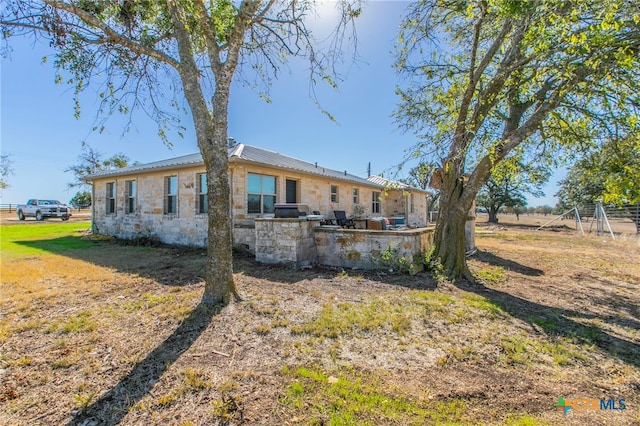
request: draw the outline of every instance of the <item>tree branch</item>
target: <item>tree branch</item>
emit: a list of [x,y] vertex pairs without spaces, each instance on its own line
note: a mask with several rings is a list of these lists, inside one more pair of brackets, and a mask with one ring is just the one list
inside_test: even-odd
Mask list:
[[91,14],[79,8],[72,4],[61,1],[53,0],[42,0],[48,5],[58,10],[62,10],[75,16],[87,24],[99,29],[104,33],[106,37],[101,43],[109,42],[121,45],[126,48],[139,54],[146,55],[160,61],[168,64],[177,69],[179,68],[179,63],[173,58],[167,54],[158,50],[141,44],[128,37],[121,34],[102,21]]
[[200,24],[202,25],[210,64],[214,70],[214,74],[218,74],[221,64],[219,46],[217,42],[217,36],[215,31],[215,27],[211,25],[211,19],[202,0],[193,0],[199,17]]
[[193,54],[193,48],[188,31],[185,27],[185,22],[176,3],[176,0],[169,0],[168,4],[172,21],[175,29],[175,37],[178,44],[178,50],[181,61],[181,65],[176,68],[181,78],[185,95],[191,107],[192,113],[196,122],[202,122],[210,118],[198,115],[208,110],[205,99],[203,96],[199,80],[200,72],[195,61]]

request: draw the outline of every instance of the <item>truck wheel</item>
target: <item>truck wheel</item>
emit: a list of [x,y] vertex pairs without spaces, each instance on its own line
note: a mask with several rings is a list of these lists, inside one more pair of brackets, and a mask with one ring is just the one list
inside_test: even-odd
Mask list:
[[43,221],[44,218],[41,212],[39,210],[37,213],[36,211],[36,215],[35,217],[37,221]]
[[18,218],[20,221],[24,221],[25,219],[25,217],[22,211],[20,211],[22,210],[18,211]]
[[63,221],[67,221],[69,218],[70,217],[66,215],[62,215],[64,216],[61,216],[61,220]]

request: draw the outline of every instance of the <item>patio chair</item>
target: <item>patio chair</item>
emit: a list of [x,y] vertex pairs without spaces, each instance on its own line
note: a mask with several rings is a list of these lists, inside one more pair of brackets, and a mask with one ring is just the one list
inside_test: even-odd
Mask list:
[[354,219],[347,219],[345,211],[335,210],[333,210],[336,221],[336,223],[340,226],[344,228],[351,228],[355,229],[355,224],[353,220]]

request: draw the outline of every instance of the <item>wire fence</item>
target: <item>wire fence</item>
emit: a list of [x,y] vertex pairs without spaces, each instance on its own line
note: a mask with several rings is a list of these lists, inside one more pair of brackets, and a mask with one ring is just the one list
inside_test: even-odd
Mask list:
[[[585,232],[609,232],[609,226],[611,232],[615,234],[635,234],[640,235],[640,205],[625,205],[621,206],[609,205],[603,205],[604,219],[600,213],[596,204],[579,206],[566,212],[560,218],[560,222],[556,222],[572,228],[579,229],[581,224]],[[580,222],[576,216],[576,208],[579,216]],[[607,228],[603,230],[603,225]]]
[[[640,234],[640,205],[625,205],[621,206],[609,205],[603,205],[603,209],[606,215],[607,220],[612,232],[620,234]],[[587,205],[578,207],[578,211],[584,224],[588,224],[589,231],[593,230],[597,221],[597,205]]]

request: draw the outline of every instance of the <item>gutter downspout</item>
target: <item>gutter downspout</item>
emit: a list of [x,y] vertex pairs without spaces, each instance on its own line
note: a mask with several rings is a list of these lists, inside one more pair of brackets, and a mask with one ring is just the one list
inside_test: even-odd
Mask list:
[[95,224],[95,186],[93,181],[91,181],[91,185],[92,189],[91,194],[92,196],[91,201],[92,199],[91,206],[91,228],[90,228],[92,233],[97,233],[97,228]]

